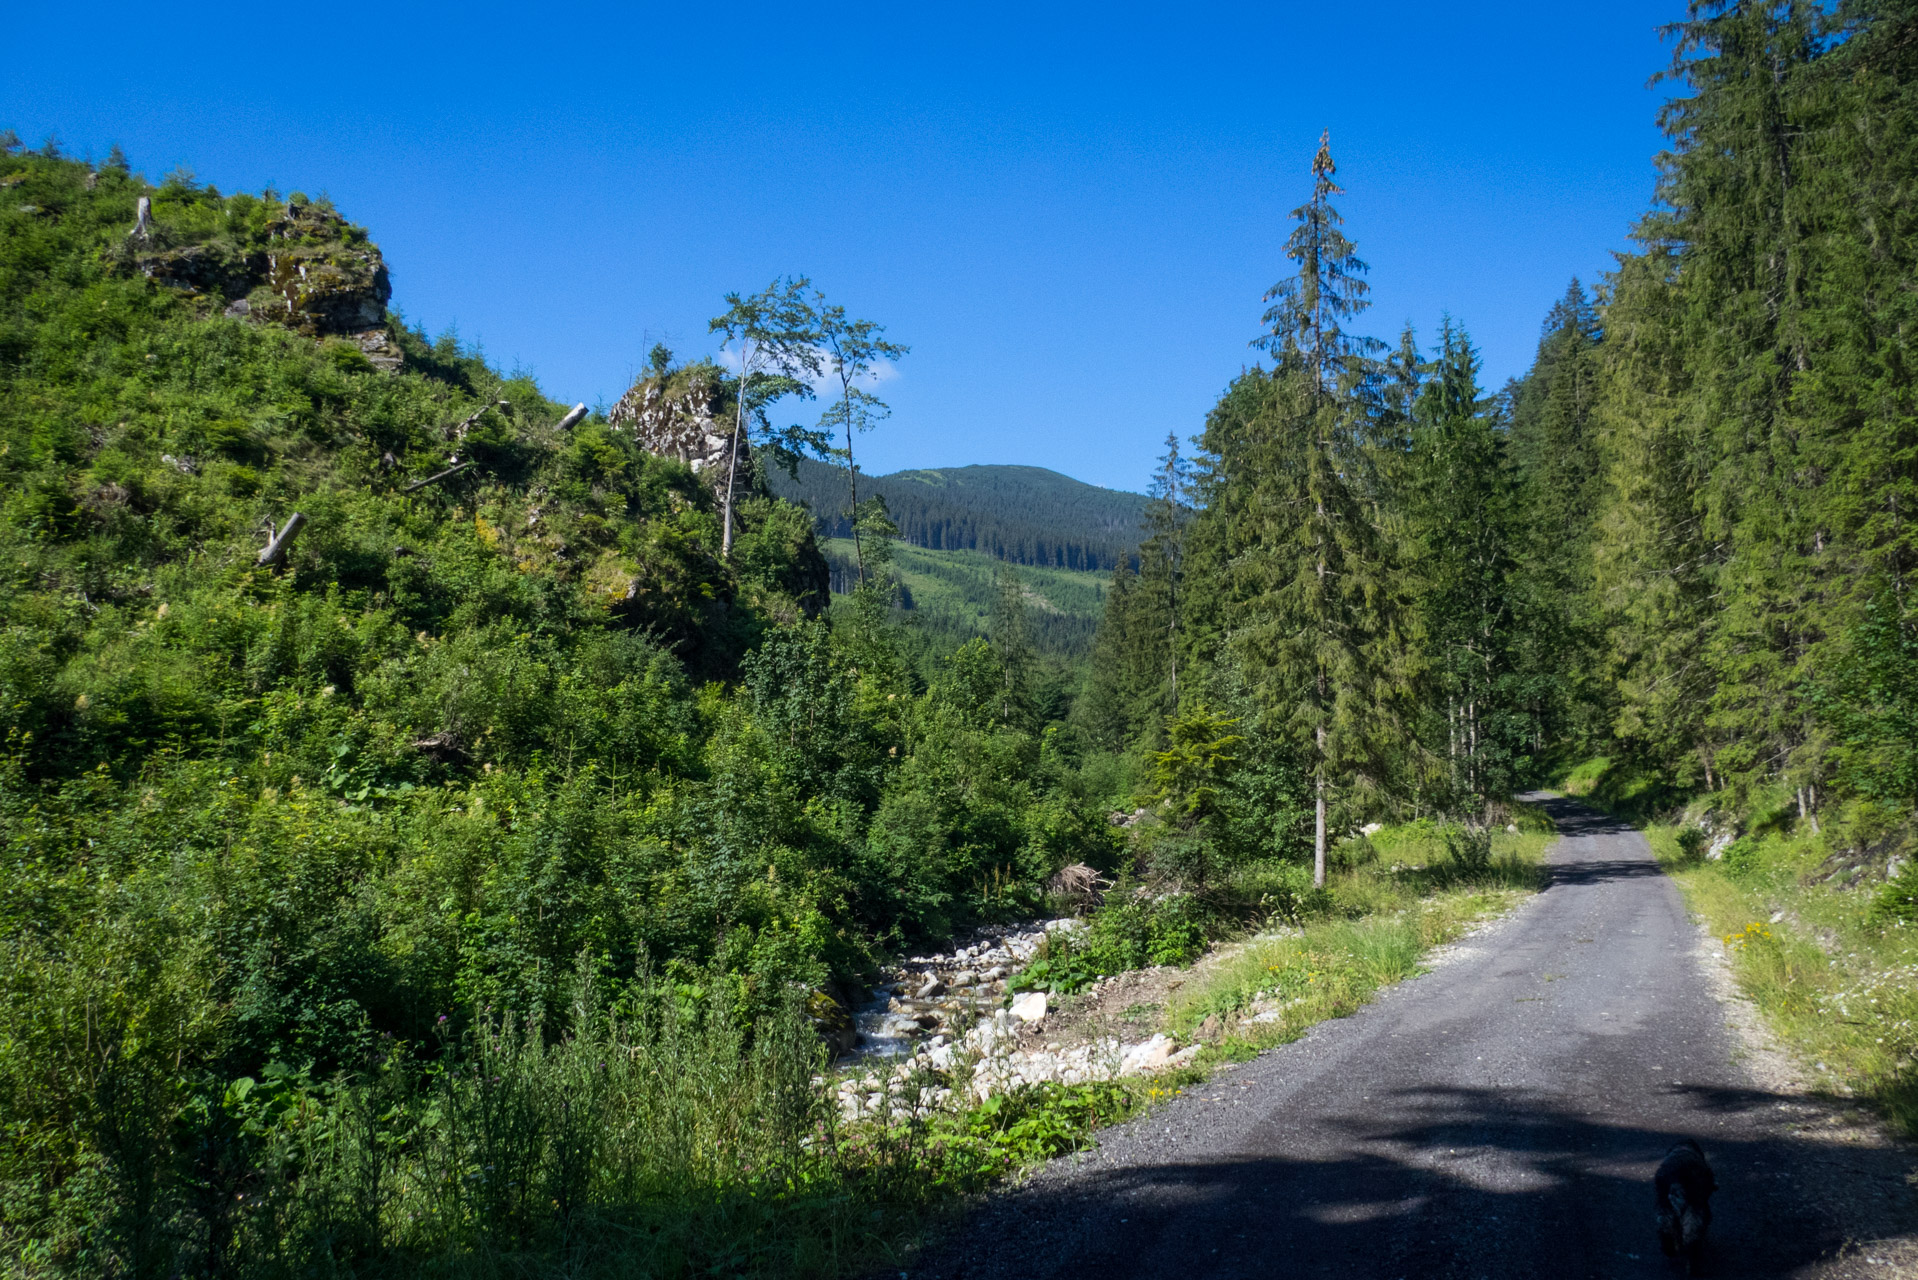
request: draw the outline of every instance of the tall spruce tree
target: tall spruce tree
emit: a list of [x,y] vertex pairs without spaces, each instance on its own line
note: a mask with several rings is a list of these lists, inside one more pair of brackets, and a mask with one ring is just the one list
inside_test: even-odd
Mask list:
[[989,637],[1002,678],[997,697],[997,707],[1001,724],[1026,728],[1032,706],[1034,675],[1034,657],[1022,578],[1014,565],[1003,561],[995,567],[993,604],[989,618]]
[[1576,278],[1547,315],[1532,369],[1506,391],[1512,455],[1527,511],[1519,586],[1529,624],[1520,638],[1525,669],[1557,677],[1535,680],[1528,712],[1534,749],[1590,742],[1608,730],[1611,699],[1604,664],[1603,623],[1597,599],[1593,547],[1606,478],[1599,438],[1599,400],[1602,389],[1602,327],[1596,304]]
[[1155,683],[1161,690],[1159,714],[1176,718],[1180,704],[1180,665],[1185,639],[1182,626],[1186,567],[1186,535],[1192,513],[1187,499],[1191,483],[1191,465],[1181,454],[1177,433],[1167,433],[1166,446],[1148,490],[1151,500],[1145,511],[1146,540],[1141,544],[1138,596],[1131,604],[1154,618],[1155,637],[1137,636],[1136,641],[1147,644],[1162,675]]
[[1704,718],[1714,683],[1705,648],[1713,617],[1713,562],[1720,554],[1702,518],[1700,496],[1711,462],[1690,404],[1692,377],[1686,362],[1677,288],[1677,253],[1652,240],[1643,253],[1625,258],[1613,286],[1599,411],[1607,480],[1593,551],[1594,579],[1606,631],[1606,659],[1615,710],[1609,730],[1617,751],[1684,776],[1695,770],[1710,786],[1717,782]]
[[1661,120],[1674,145],[1661,162],[1659,205],[1635,231],[1644,251],[1622,263],[1607,311],[1602,407],[1610,489],[1593,558],[1597,581],[1606,596],[1618,698],[1616,734],[1643,758],[1714,786],[1729,777],[1747,783],[1808,767],[1819,750],[1805,691],[1813,654],[1827,637],[1841,557],[1832,554],[1820,514],[1840,432],[1794,413],[1795,390],[1815,368],[1802,321],[1814,231],[1801,190],[1808,143],[1806,76],[1821,46],[1816,9],[1799,3],[1713,3],[1696,3],[1670,31],[1678,43],[1671,75],[1691,91],[1667,104]]
[[1266,333],[1254,343],[1273,354],[1276,367],[1242,374],[1213,412],[1200,442],[1208,455],[1205,483],[1215,556],[1231,598],[1226,630],[1246,678],[1269,716],[1307,748],[1312,764],[1315,883],[1323,883],[1330,807],[1337,785],[1362,791],[1381,782],[1375,747],[1382,647],[1389,647],[1387,552],[1357,481],[1364,472],[1375,341],[1348,333],[1346,327],[1367,306],[1364,264],[1341,228],[1329,137],[1322,137],[1313,165],[1313,196],[1292,213],[1295,225],[1284,246],[1296,272],[1267,291]]
[[1522,525],[1515,476],[1505,455],[1506,435],[1478,384],[1479,359],[1466,334],[1448,320],[1443,326],[1436,358],[1415,402],[1404,498],[1426,661],[1425,735],[1431,757],[1445,762],[1441,795],[1453,806],[1507,794],[1524,766],[1531,737],[1518,639],[1524,627],[1516,581]]
[[1114,568],[1106,590],[1104,610],[1095,636],[1084,690],[1073,711],[1074,719],[1097,746],[1108,751],[1122,751],[1136,734],[1135,692],[1130,670],[1137,651],[1132,639],[1133,600],[1137,576],[1128,562],[1123,561]]

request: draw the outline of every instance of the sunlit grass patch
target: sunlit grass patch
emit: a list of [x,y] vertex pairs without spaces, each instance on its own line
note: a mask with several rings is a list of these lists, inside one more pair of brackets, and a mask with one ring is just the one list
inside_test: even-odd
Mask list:
[[1369,1000],[1378,989],[1416,974],[1426,950],[1457,937],[1472,925],[1513,906],[1538,885],[1540,859],[1556,835],[1530,815],[1517,831],[1496,831],[1486,864],[1464,870],[1450,857],[1443,829],[1427,821],[1379,831],[1363,842],[1368,848],[1331,876],[1317,914],[1300,925],[1254,936],[1237,950],[1201,966],[1171,999],[1167,1019],[1175,1032],[1188,1037],[1210,1018],[1216,1018],[1226,1057],[1289,1041],[1320,1020],[1349,1015]]
[[1815,1086],[1868,1099],[1905,1133],[1918,1133],[1918,927],[1871,912],[1876,886],[1841,887],[1809,878],[1830,852],[1817,834],[1746,836],[1712,860],[1704,859],[1682,825],[1658,824],[1646,829],[1655,853],[1684,891],[1691,908],[1720,941],[1740,987],[1781,1040],[1803,1061]]
[[1552,785],[1552,789],[1610,812],[1634,818],[1647,817],[1675,799],[1669,780],[1654,772],[1648,772],[1630,761],[1598,755],[1576,763],[1565,770]]

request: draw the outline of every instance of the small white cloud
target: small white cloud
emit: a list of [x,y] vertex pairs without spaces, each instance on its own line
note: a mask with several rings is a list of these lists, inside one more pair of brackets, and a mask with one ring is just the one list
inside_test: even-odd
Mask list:
[[[898,367],[893,361],[880,358],[868,372],[855,381],[855,385],[865,390],[873,390],[883,384],[898,380],[902,376]],[[838,394],[840,385],[831,357],[822,351],[819,373],[806,378],[820,398]],[[737,376],[741,366],[741,357],[735,345],[730,344],[721,348],[717,356],[717,364]]]

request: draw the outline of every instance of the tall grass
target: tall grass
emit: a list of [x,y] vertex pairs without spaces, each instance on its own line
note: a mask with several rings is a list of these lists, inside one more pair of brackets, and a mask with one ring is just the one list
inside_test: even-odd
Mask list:
[[438,1059],[422,1063],[398,1051],[359,1074],[320,1082],[280,1069],[195,1103],[188,1088],[173,1089],[174,1104],[130,1109],[124,1096],[105,1098],[101,1113],[129,1128],[90,1177],[68,1180],[65,1221],[5,1241],[9,1274],[151,1276],[679,1276],[683,1275],[826,1276],[881,1258],[927,1198],[943,1191],[942,1154],[908,1123],[866,1128],[855,1138],[841,1133],[814,1074],[824,1067],[820,1042],[795,998],[750,1026],[733,1015],[728,1000],[698,999],[678,985],[645,980],[611,1008],[600,1002],[586,973],[566,1033],[554,1036],[537,1022],[499,1014],[446,1039]]

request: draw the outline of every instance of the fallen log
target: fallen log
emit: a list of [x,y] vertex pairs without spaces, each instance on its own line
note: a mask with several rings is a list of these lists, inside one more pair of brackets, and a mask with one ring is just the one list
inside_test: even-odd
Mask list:
[[557,429],[561,431],[568,430],[575,426],[587,416],[588,408],[586,404],[582,402],[577,404],[557,423]]
[[256,564],[262,567],[277,565],[284,557],[292,542],[307,523],[307,517],[302,513],[294,512],[273,536],[266,548],[259,554]]

